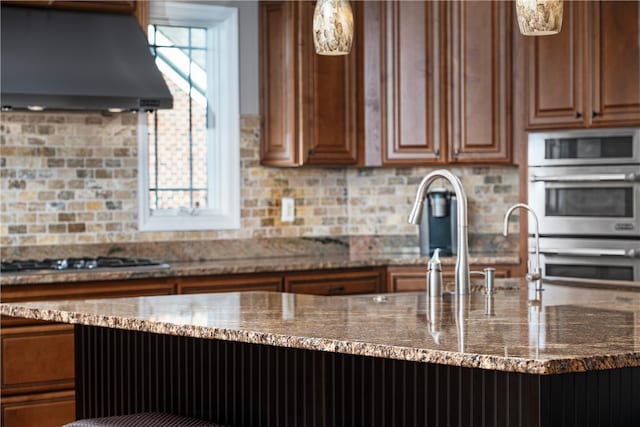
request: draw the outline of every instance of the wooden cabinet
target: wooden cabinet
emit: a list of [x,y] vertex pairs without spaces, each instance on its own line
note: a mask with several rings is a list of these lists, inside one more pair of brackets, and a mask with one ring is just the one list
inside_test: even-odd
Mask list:
[[70,389],[74,387],[74,374],[73,352],[74,346],[73,327],[69,325],[43,323],[42,325],[21,327],[3,328],[3,332],[0,338],[2,354],[2,381],[1,386],[3,395],[31,392]]
[[298,59],[297,46],[297,18],[298,8],[294,2],[280,1],[261,1],[259,5],[260,61],[261,151],[260,153],[261,164],[271,166],[295,166],[302,163],[302,148],[298,145],[299,111]]
[[511,37],[513,17],[511,2],[498,1],[484,2],[447,2],[447,60],[448,154],[448,160],[452,163],[511,163],[512,129],[512,94]]
[[399,2],[389,1],[384,6],[384,21],[387,25],[380,31],[386,35],[386,61],[381,74],[386,86],[385,136],[382,165],[405,165],[410,166],[458,163],[510,163],[512,159],[512,84],[511,37],[513,20],[511,2]]
[[396,1],[382,3],[384,17],[383,42],[386,47],[386,61],[384,65],[386,78],[386,137],[383,146],[382,165],[414,165],[420,163],[438,164],[446,162],[445,144],[445,124],[443,96],[445,72],[444,65],[444,3],[415,1],[408,2]]
[[292,273],[285,276],[284,288],[285,292],[305,294],[326,295],[340,295],[370,293],[384,292],[384,269],[372,269],[354,270],[351,269],[347,270],[330,270],[319,272],[310,272]]
[[386,140],[383,144],[383,165],[405,165],[410,166],[461,163],[510,163],[512,159],[512,81],[511,42],[513,11],[510,2],[392,2],[385,2],[384,15],[386,26],[381,32],[386,35],[386,62],[381,73],[386,84]]
[[586,125],[584,93],[585,79],[584,73],[585,39],[585,17],[586,3],[573,1],[564,2],[562,31],[556,35],[540,37],[525,37],[527,53],[526,57],[528,122],[528,128],[563,127],[581,127]]
[[[359,55],[358,42],[349,56],[316,56],[312,38],[312,22],[315,2],[265,1],[259,3],[260,38],[261,112],[261,164],[268,166],[335,165],[349,165],[358,163],[358,100],[361,95],[358,85],[357,74]],[[361,28],[360,4],[353,4],[355,28]]]
[[319,56],[314,53],[311,24],[313,2],[260,2],[261,112],[262,124],[261,163],[268,166],[294,166],[309,165],[406,166],[439,165],[450,163],[511,163],[512,119],[511,37],[513,12],[510,2],[419,2],[388,1],[384,2],[353,2],[355,32],[353,49],[350,55],[338,57]]
[[563,28],[558,35],[542,37],[528,37],[525,42],[527,49],[526,54],[528,129],[579,128],[605,126],[634,126],[640,124],[640,12],[638,2],[613,1],[589,2],[570,1],[564,3]]
[[66,391],[46,393],[34,395],[12,396],[9,397],[3,396],[0,404],[1,410],[1,425],[4,427],[27,427],[31,426],[44,427],[59,427],[75,420],[75,393],[72,389]]
[[591,117],[591,126],[640,125],[640,1],[599,1],[591,4],[591,15],[590,24],[592,29],[591,50],[591,110],[586,110],[586,115]]
[[[387,268],[387,292],[426,292],[426,277],[427,267],[426,266],[391,266]],[[492,265],[496,269],[495,274],[495,278],[507,278],[512,276],[512,270],[517,266],[506,265]],[[443,278],[444,282],[453,282],[455,277],[454,270],[454,266],[443,266]],[[480,271],[487,266],[483,265],[471,265],[469,270],[476,271]]]
[[[2,408],[0,424],[4,427],[59,426],[75,419],[75,404],[73,391],[75,386],[73,326],[25,319],[2,317],[1,322],[2,329],[0,353]],[[136,296],[172,294],[176,291],[175,283],[169,279],[143,279],[122,281],[64,283],[31,285],[2,286],[1,302],[33,300],[68,299]]]
[[205,293],[228,292],[255,291],[270,291],[281,292],[283,289],[283,279],[282,275],[263,274],[248,274],[244,275],[214,276],[189,277],[178,278],[178,293],[182,294]]

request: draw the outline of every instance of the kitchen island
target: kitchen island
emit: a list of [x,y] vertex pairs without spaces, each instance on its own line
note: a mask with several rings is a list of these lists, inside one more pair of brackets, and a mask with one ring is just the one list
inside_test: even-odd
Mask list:
[[543,293],[536,293],[524,286],[518,291],[499,291],[490,297],[480,293],[429,300],[421,293],[329,297],[260,292],[183,295],[115,299],[1,304],[0,313],[4,315],[76,324],[77,416],[82,418],[150,411],[164,411],[207,419],[233,426],[298,426],[503,425],[507,426],[600,425],[640,425],[640,292],[603,290],[545,284]]

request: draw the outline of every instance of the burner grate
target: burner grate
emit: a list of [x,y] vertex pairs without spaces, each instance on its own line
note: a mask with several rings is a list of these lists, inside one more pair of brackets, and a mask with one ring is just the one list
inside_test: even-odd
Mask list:
[[163,269],[167,264],[148,258],[105,257],[99,257],[97,258],[73,258],[55,259],[33,260],[18,260],[3,262],[0,263],[0,272],[16,272],[46,270],[93,270],[99,268],[122,268],[151,267],[156,266]]

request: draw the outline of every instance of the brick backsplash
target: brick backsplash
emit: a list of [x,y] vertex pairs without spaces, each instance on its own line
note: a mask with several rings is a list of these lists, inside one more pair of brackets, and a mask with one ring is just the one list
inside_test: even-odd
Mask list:
[[[0,114],[1,216],[1,246],[6,247],[65,244],[122,243],[148,241],[186,241],[291,237],[347,236],[417,236],[417,227],[407,224],[406,220],[419,182],[432,168],[267,168],[259,166],[259,117],[251,115],[241,117],[241,230],[194,232],[141,232],[137,230],[137,119],[134,114],[64,113],[30,113],[4,112]],[[485,242],[501,232],[502,215],[510,205],[518,201],[518,169],[514,166],[471,167],[456,166],[449,169],[461,177],[469,198],[469,229],[473,242]],[[280,219],[280,201],[281,197],[293,197],[296,204],[296,221],[283,224]],[[517,250],[517,245],[508,244],[510,250]]]

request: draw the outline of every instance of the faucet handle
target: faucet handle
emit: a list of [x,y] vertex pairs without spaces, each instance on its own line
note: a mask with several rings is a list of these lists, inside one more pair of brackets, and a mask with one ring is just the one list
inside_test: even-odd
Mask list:
[[539,266],[534,269],[532,265],[532,263],[531,259],[527,259],[527,272],[526,277],[525,275],[526,280],[530,282],[539,280],[541,277],[541,272]]

